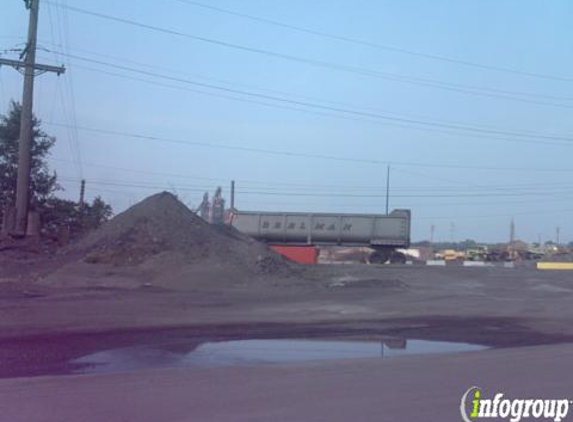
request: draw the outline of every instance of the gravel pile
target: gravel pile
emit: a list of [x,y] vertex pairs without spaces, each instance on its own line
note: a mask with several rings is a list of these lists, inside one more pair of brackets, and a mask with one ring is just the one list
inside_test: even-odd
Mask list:
[[163,257],[170,262],[186,264],[196,263],[207,266],[212,265],[231,265],[259,272],[287,272],[296,266],[264,245],[230,227],[209,225],[184,205],[172,194],[164,192],[149,197],[115,217],[103,226],[72,246],[68,252],[72,254],[81,254],[88,263],[109,263],[121,266],[141,264],[153,258],[154,262]]

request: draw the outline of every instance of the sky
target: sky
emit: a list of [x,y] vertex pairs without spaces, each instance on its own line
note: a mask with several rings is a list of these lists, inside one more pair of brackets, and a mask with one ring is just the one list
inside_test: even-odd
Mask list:
[[[433,225],[435,242],[472,238],[484,242],[507,242],[513,218],[518,238],[530,242],[554,240],[559,226],[561,242],[573,241],[573,118],[573,2],[565,0],[433,0],[378,1],[304,0],[145,0],[135,1],[40,0],[37,62],[67,67],[65,75],[43,74],[35,79],[34,113],[42,120],[45,132],[57,138],[48,163],[58,175],[63,190],[57,195],[77,200],[81,178],[86,180],[86,199],[102,196],[118,213],[156,191],[171,190],[190,207],[197,207],[204,191],[221,186],[228,201],[230,180],[236,180],[236,208],[244,210],[385,213],[387,169],[390,165],[390,208],[412,209],[412,240],[429,239]],[[0,52],[4,58],[17,58],[25,40],[28,16],[22,0],[1,0]],[[22,76],[5,65],[0,68],[0,114],[7,112],[11,100],[22,101]]]

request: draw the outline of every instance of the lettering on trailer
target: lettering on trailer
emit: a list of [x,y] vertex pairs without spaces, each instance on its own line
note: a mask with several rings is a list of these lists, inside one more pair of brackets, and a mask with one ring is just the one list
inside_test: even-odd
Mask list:
[[[327,226],[325,223],[316,223],[314,230],[321,231],[336,231],[336,225],[337,224],[333,223]],[[286,227],[287,230],[297,230],[297,224],[293,222],[289,222]],[[263,229],[267,229],[271,228],[271,221],[263,221],[261,226]],[[352,228],[352,224],[347,223],[342,226],[342,231],[350,231]],[[282,222],[275,222],[272,228],[277,230],[282,228]],[[301,222],[298,228],[300,230],[306,230],[306,224],[303,222]]]

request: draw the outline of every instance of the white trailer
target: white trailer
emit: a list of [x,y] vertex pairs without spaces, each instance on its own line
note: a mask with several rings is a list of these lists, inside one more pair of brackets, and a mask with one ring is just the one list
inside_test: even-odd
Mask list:
[[393,211],[389,214],[354,214],[320,213],[276,212],[252,211],[233,211],[231,218],[231,225],[240,231],[258,240],[271,243],[298,245],[331,245],[354,246],[368,246],[376,250],[380,256],[377,260],[385,261],[396,248],[408,248],[410,243],[411,214],[409,210],[399,209]]

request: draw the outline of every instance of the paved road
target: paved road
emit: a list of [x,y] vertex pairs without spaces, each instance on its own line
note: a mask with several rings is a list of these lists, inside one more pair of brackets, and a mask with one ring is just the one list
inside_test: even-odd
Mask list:
[[[10,379],[0,380],[0,420],[8,422],[119,422],[250,421],[313,421],[336,422],[340,421],[439,422],[460,421],[459,404],[463,391],[474,385],[482,387],[486,397],[500,391],[513,398],[573,398],[573,344],[493,350],[452,355],[424,356],[384,360],[374,359],[283,365],[149,370],[122,373]],[[567,420],[573,420],[573,411]]]

